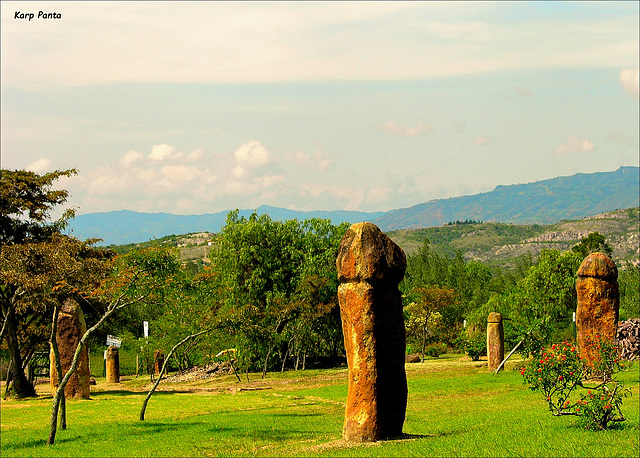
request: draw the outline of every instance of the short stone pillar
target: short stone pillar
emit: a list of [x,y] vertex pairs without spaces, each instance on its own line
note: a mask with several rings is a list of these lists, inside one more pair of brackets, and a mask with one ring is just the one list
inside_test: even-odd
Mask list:
[[161,371],[164,363],[164,355],[161,350],[156,350],[154,353],[154,373],[159,375]]
[[[71,366],[74,355],[80,341],[87,328],[82,310],[76,301],[68,298],[61,307],[57,322],[56,340],[60,357],[62,371],[64,376]],[[90,376],[88,350],[86,344],[80,354],[76,370],[69,380],[65,388],[65,398],[83,398],[88,399],[90,395]],[[51,347],[50,356],[50,382],[52,393],[56,392],[58,385],[58,380],[54,353]]]
[[119,349],[113,346],[109,346],[106,352],[106,383],[120,383],[119,362]]
[[576,319],[577,341],[580,354],[591,367],[594,361],[598,360],[598,351],[591,345],[598,337],[612,341],[615,339],[618,325],[619,305],[618,271],[615,263],[604,254],[597,252],[586,257],[580,266],[577,273],[578,277],[576,281],[577,301]]
[[487,347],[488,367],[489,371],[495,371],[500,365],[504,358],[504,333],[501,313],[495,312],[491,312],[488,317],[487,330]]
[[400,436],[405,418],[408,391],[405,369],[405,330],[401,295],[398,286],[406,271],[406,258],[404,252],[373,223],[364,222],[352,225],[346,232],[341,242],[336,263],[340,284],[338,294],[348,366],[348,392],[343,433],[344,439],[351,441],[373,441]]

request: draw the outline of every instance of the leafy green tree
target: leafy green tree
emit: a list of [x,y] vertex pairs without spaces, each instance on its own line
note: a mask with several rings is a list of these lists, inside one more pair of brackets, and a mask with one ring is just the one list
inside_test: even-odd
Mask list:
[[[10,358],[10,369],[8,377],[12,382],[14,393],[17,397],[35,396],[34,388],[24,375],[24,369],[36,348],[47,340],[48,318],[52,303],[57,299],[51,290],[55,282],[62,279],[69,281],[75,274],[76,263],[68,260],[72,258],[76,261],[88,257],[90,243],[84,243],[60,236],[60,232],[73,214],[73,210],[66,210],[58,220],[52,222],[49,215],[53,208],[67,201],[68,191],[52,189],[54,182],[61,177],[74,175],[77,170],[56,171],[42,175],[22,170],[11,170],[1,169],[0,174],[0,306],[2,313],[2,328],[0,338],[6,340]],[[83,282],[82,278],[77,274],[76,281]]]
[[636,264],[628,263],[619,269],[618,281],[620,294],[620,303],[619,316],[621,321],[640,317],[640,265]]
[[555,250],[542,250],[536,262],[529,270],[526,276],[517,282],[515,286],[502,293],[492,296],[485,306],[480,308],[473,316],[472,321],[479,326],[486,325],[486,319],[490,311],[500,312],[508,321],[505,327],[505,340],[514,344],[524,340],[520,352],[527,355],[549,342],[555,332],[559,332],[569,327],[577,304],[575,285],[578,268],[582,261],[582,256],[572,251],[562,252]]
[[0,246],[19,244],[28,240],[35,241],[45,240],[55,233],[59,232],[66,227],[68,219],[74,216],[74,209],[67,209],[58,220],[50,222],[50,214],[53,208],[66,202],[69,191],[53,189],[54,182],[62,177],[67,177],[77,174],[77,169],[71,169],[64,171],[59,170],[41,175],[29,171],[0,169]]
[[[210,333],[219,327],[219,321],[218,312],[222,304],[223,292],[220,275],[209,268],[205,268],[193,276],[186,268],[176,272],[171,284],[165,286],[164,305],[161,313],[152,322],[157,346],[166,352],[186,336],[198,334],[202,329],[209,329]],[[201,340],[210,337],[205,333],[201,333],[202,339],[192,338],[175,348],[173,352],[175,364],[179,370],[187,370],[194,362],[197,355],[206,343]]]
[[[335,260],[339,244],[347,225],[335,226],[324,220],[311,220],[301,223],[296,220],[280,222],[272,221],[268,215],[259,216],[254,213],[248,218],[240,217],[237,210],[229,213],[226,224],[216,239],[216,246],[210,255],[212,259],[212,269],[220,273],[225,290],[225,298],[222,315],[228,326],[236,335],[239,356],[245,367],[256,369],[260,363],[263,373],[270,367],[270,359],[275,353],[280,359],[281,366],[291,353],[290,345],[297,341],[299,350],[303,345],[299,340],[317,333],[311,333],[315,321],[309,322],[310,328],[303,332],[297,320],[316,315],[307,309],[311,307],[331,310],[320,316],[335,315],[337,287]],[[313,278],[327,279],[313,282]]]
[[405,307],[405,312],[408,316],[406,321],[407,336],[407,340],[417,342],[420,346],[423,361],[424,357],[427,340],[431,335],[435,335],[438,327],[441,323],[443,315],[446,314],[446,310],[457,305],[460,301],[459,296],[456,291],[451,288],[434,286],[426,288],[417,288],[415,294],[418,300]]
[[572,251],[578,253],[582,258],[586,258],[590,254],[594,252],[600,252],[605,254],[610,257],[611,257],[613,250],[606,242],[606,238],[597,231],[592,233],[587,236],[581,238],[580,242],[572,247]]
[[437,339],[449,345],[456,345],[465,318],[487,302],[491,294],[502,291],[503,279],[499,276],[494,275],[488,267],[476,261],[465,261],[461,252],[457,252],[452,258],[439,254],[431,248],[429,240],[425,239],[423,244],[416,253],[407,256],[407,270],[404,278],[400,285],[405,304],[419,303],[420,299],[416,293],[422,288],[450,288],[456,292],[458,300],[452,302],[440,312],[442,316],[438,328]]
[[[55,443],[59,413],[66,385],[77,368],[80,354],[91,334],[103,324],[111,315],[129,306],[142,303],[150,307],[162,306],[166,298],[167,285],[171,285],[181,266],[175,253],[167,249],[150,248],[145,250],[136,250],[121,256],[114,257],[106,261],[107,273],[99,283],[90,285],[88,289],[78,291],[76,286],[62,281],[55,286],[64,294],[75,292],[87,301],[94,301],[98,305],[102,305],[101,316],[81,337],[68,371],[64,374],[54,395],[51,414],[49,434],[47,444],[51,445]],[[54,309],[53,323],[57,322],[58,307]],[[56,348],[55,337],[52,332],[51,345]]]

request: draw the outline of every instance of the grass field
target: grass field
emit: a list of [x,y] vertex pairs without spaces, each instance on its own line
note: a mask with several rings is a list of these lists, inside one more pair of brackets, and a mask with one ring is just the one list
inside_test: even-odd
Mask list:
[[623,412],[628,420],[610,431],[586,431],[578,427],[574,417],[552,417],[538,394],[528,390],[513,363],[497,376],[487,372],[487,367],[459,355],[445,355],[425,362],[407,365],[409,397],[403,438],[370,444],[348,444],[340,440],[346,396],[346,369],[270,373],[263,381],[258,374],[249,374],[250,381],[239,383],[233,375],[200,381],[169,384],[164,382],[149,403],[144,423],[138,420],[141,403],[150,385],[148,378],[128,380],[119,384],[107,384],[100,377],[90,399],[68,401],[68,430],[58,432],[56,445],[47,447],[48,423],[52,400],[47,385],[38,385],[40,397],[26,400],[8,400],[1,403],[1,456],[8,456],[314,456],[556,456],[620,456],[639,457],[638,363],[618,377],[632,388],[633,395],[625,400]]

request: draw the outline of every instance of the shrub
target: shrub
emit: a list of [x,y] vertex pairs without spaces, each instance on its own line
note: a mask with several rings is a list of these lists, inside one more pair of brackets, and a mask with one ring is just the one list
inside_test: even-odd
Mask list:
[[[625,421],[621,409],[623,399],[631,392],[613,378],[613,373],[625,369],[617,356],[617,346],[613,342],[598,338],[595,348],[599,350],[599,357],[592,367],[585,363],[574,345],[566,341],[561,344],[555,344],[534,354],[532,359],[522,367],[521,374],[524,378],[524,382],[529,384],[532,391],[540,391],[544,397],[552,414],[556,416],[573,415],[580,417],[579,423],[586,429],[608,429],[610,423]],[[592,387],[584,386],[585,378],[595,378],[602,383]],[[578,387],[588,391],[577,399],[571,399],[572,394]]]
[[428,345],[425,349],[425,354],[430,357],[438,357],[442,354],[446,354],[447,352],[447,346],[443,343],[439,342]]

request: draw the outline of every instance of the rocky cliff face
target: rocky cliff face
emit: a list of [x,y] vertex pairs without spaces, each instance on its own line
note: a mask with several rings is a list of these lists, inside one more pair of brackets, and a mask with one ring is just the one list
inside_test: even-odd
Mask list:
[[563,221],[549,227],[547,231],[537,236],[525,239],[520,242],[501,246],[496,246],[485,252],[471,251],[464,254],[466,258],[484,262],[505,260],[518,257],[529,252],[535,257],[544,249],[568,250],[582,238],[593,232],[598,232],[604,236],[607,242],[613,249],[612,258],[617,262],[630,262],[636,265],[640,264],[640,224],[638,207],[595,215],[576,221]]

